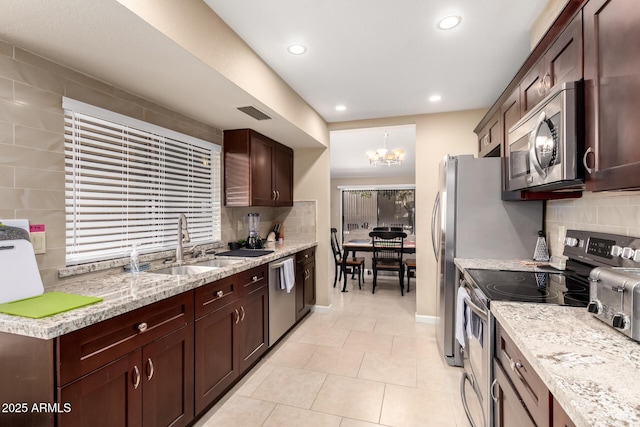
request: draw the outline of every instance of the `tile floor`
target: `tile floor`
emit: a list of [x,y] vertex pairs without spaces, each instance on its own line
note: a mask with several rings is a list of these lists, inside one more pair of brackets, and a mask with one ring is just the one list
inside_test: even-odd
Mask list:
[[337,287],[332,294],[332,309],[330,313],[311,313],[255,366],[230,392],[196,423],[195,427],[243,426],[365,427],[370,426],[469,426],[460,403],[459,392],[460,368],[449,367],[438,354],[435,338],[435,325],[415,322],[415,293],[400,295],[396,277],[380,279],[375,295],[371,294],[371,276],[367,276],[367,282],[362,290],[358,290],[357,281],[349,280],[349,293],[341,293]]

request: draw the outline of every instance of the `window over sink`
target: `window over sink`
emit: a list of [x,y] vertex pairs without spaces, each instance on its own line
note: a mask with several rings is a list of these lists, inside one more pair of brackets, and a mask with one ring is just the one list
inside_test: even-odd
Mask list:
[[126,257],[135,243],[140,254],[172,249],[176,246],[178,217],[181,212],[187,216],[191,243],[210,243],[220,240],[221,229],[220,176],[220,147],[216,144],[71,99],[63,98],[65,122],[66,265],[70,265]]

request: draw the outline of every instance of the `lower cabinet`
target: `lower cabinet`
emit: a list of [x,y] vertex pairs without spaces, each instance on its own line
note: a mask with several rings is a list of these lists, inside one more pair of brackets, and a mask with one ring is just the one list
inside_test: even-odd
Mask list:
[[316,303],[316,293],[315,279],[316,275],[315,268],[315,247],[299,252],[296,256],[296,322],[310,312],[310,308]]
[[502,368],[499,364],[494,362],[494,369],[495,381],[493,385],[492,392],[494,395],[494,423],[496,427],[508,427],[512,426],[525,427],[535,427],[536,425],[529,414],[524,404]]
[[59,389],[58,396],[59,402],[69,403],[71,411],[59,414],[58,426],[187,426],[194,418],[193,403],[193,324],[184,327],[125,356]]

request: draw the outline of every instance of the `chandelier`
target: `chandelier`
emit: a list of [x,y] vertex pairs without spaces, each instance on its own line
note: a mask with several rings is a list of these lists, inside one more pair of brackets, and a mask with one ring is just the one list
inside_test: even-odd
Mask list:
[[385,131],[384,136],[384,148],[379,149],[375,151],[367,151],[366,154],[371,164],[375,166],[380,165],[386,165],[390,167],[392,165],[399,165],[403,163],[405,152],[400,149],[396,149],[389,151],[387,144],[388,136],[388,132]]

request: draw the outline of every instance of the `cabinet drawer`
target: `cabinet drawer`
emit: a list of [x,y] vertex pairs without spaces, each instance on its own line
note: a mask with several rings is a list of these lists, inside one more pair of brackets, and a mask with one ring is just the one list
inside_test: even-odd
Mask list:
[[233,275],[195,289],[195,317],[199,318],[207,314],[218,310],[235,301],[239,298],[239,275]]
[[549,426],[550,416],[550,404],[551,396],[546,386],[499,324],[496,324],[496,333],[497,337],[496,344],[496,356],[508,377],[514,386],[538,427]]
[[298,264],[312,261],[315,257],[315,247],[312,247],[299,252],[296,255],[296,261]]
[[62,336],[57,340],[58,366],[58,385],[61,386],[114,360],[144,345],[186,325],[194,320],[193,299],[193,292],[189,291],[87,327]]
[[268,285],[268,265],[266,264],[237,274],[238,279],[240,296],[244,296],[261,288]]

